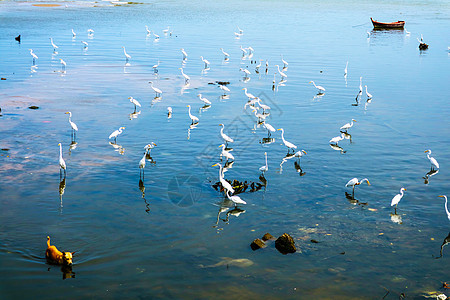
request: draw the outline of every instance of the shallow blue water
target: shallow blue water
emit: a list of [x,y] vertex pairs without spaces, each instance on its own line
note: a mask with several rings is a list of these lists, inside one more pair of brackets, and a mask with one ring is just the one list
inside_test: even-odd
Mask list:
[[[418,298],[424,291],[439,291],[442,281],[448,281],[448,256],[435,259],[450,228],[442,199],[436,196],[448,193],[449,106],[447,102],[449,70],[449,3],[436,1],[358,3],[353,1],[312,3],[292,1],[234,1],[226,5],[198,2],[160,2],[108,7],[109,2],[57,2],[61,7],[35,7],[32,2],[0,2],[0,74],[7,79],[0,82],[0,149],[0,175],[0,255],[1,293],[6,298],[30,297],[45,298],[127,297],[182,298],[251,298],[262,297],[381,298],[389,290],[388,299],[396,299],[401,292]],[[235,161],[225,178],[259,182],[259,167],[264,164],[264,152],[268,152],[267,186],[256,192],[239,194],[247,203],[238,217],[225,211],[217,218],[224,197],[210,186],[218,180],[218,168],[210,166],[219,161],[220,123],[225,124],[225,132],[236,141],[232,144]],[[267,133],[257,122],[250,109],[245,109],[244,87],[272,108],[266,122],[285,130],[285,138],[307,152],[300,162],[301,172],[295,170],[296,157],[282,162],[286,152],[279,133],[273,133],[274,144],[261,144]],[[62,281],[64,272],[44,261],[47,234],[59,249],[76,251],[73,268],[76,277]],[[287,231],[301,251],[284,257],[272,245],[253,253],[250,242],[268,232],[276,237]],[[403,31],[371,31],[370,16],[383,21],[405,19],[409,36]],[[341,140],[342,151],[332,149],[328,143],[351,118],[358,120],[350,130],[352,141]],[[357,186],[355,197],[367,206],[347,201],[345,183],[353,177],[369,178],[371,185]],[[138,164],[145,144],[157,143],[145,168],[144,188],[139,182]],[[287,81],[271,90],[276,64],[282,64],[280,54],[289,62]],[[390,201],[402,186],[408,189],[397,210],[403,224],[392,222]],[[250,259],[254,263],[249,267],[225,266],[201,268],[221,261],[223,257]],[[65,187],[59,182],[58,143],[62,143],[67,169]],[[65,112],[70,110],[79,129],[76,148],[69,151],[72,136]],[[424,150],[430,149],[442,168],[424,184],[430,165]],[[354,106],[361,76],[374,98],[369,104],[364,95],[358,106]],[[229,99],[221,99],[222,92],[214,81],[230,81]],[[121,126],[127,127],[114,145],[109,145],[108,135]],[[208,110],[198,111],[203,106],[196,94],[201,93],[213,103]],[[134,119],[130,95],[141,102],[140,114]],[[253,70],[260,59],[270,61],[267,74],[263,66],[258,74]],[[255,48],[253,58],[243,57],[239,46]],[[157,100],[148,83],[151,79],[164,94]],[[417,39],[422,34],[430,49],[420,53]],[[186,105],[201,121],[192,129]],[[146,35],[145,24],[161,36],[158,42]],[[310,80],[327,88],[319,97]],[[251,70],[250,80],[245,83],[240,67]],[[52,54],[49,36],[58,46],[58,54]],[[192,78],[186,87],[179,68]],[[206,73],[200,55],[212,62]],[[245,32],[239,40],[234,37],[238,25]],[[30,47],[39,57],[33,69]],[[188,52],[188,60],[182,64],[181,47]],[[220,47],[232,55],[224,62]],[[65,73],[61,72],[60,58],[67,62]],[[174,108],[172,118],[167,119],[167,106]],[[132,56],[127,65],[122,47]],[[151,67],[161,60],[157,76]],[[168,25],[173,32],[171,36],[162,32]],[[87,35],[87,28],[95,29],[94,36]],[[12,38],[21,33],[21,44]],[[26,108],[31,105],[39,105],[38,111]],[[342,74],[348,60],[348,76]],[[81,40],[90,43],[84,50]]]

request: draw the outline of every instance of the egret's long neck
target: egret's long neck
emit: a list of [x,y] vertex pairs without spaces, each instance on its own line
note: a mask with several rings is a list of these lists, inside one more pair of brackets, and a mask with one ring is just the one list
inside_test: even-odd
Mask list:
[[220,131],[223,136],[223,134],[224,126],[222,126],[221,131]]
[[267,160],[267,153],[265,156],[266,169],[268,165]]
[[428,151],[427,153],[427,157],[430,161],[431,158],[430,157],[431,151]]
[[[354,126],[353,125],[353,119],[350,124],[350,127]],[[367,89],[367,88],[366,87],[366,89]]]
[[450,216],[450,213],[447,206],[447,198],[445,195],[445,209],[448,216]]
[[191,107],[189,107],[188,113],[191,118],[192,118],[191,111]]
[[222,167],[219,163],[218,167],[219,165],[219,179],[222,180],[223,180],[222,169]]
[[404,193],[403,188],[400,192],[402,197],[403,197]]
[[118,131],[119,131],[119,135],[120,134],[122,133],[122,129],[120,127]]
[[286,142],[284,138],[284,131],[282,128],[281,133],[282,131],[281,136],[284,143]]
[[60,158],[62,158],[62,146],[60,144]]

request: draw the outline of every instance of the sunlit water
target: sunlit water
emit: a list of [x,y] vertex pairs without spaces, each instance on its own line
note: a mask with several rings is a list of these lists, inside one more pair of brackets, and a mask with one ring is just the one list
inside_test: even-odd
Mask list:
[[[449,258],[444,247],[444,256],[438,260],[441,245],[450,230],[442,199],[436,196],[449,193],[449,53],[450,5],[445,1],[380,1],[365,2],[233,1],[226,3],[166,1],[112,7],[109,2],[57,2],[60,7],[35,7],[32,2],[0,2],[0,74],[0,106],[3,114],[0,118],[0,254],[1,298],[134,298],[143,297],[166,298],[377,298],[396,299],[402,293],[416,298],[426,291],[438,291],[448,278]],[[264,165],[264,152],[268,152],[267,186],[256,192],[239,194],[247,203],[238,217],[224,211],[217,217],[225,197],[210,186],[218,180],[218,168],[210,166],[219,161],[220,123],[225,124],[225,132],[234,139],[235,165],[225,173],[225,178],[259,182],[259,167]],[[279,133],[272,133],[275,143],[263,144],[268,132],[257,124],[251,109],[245,109],[244,87],[272,108],[266,122],[285,130],[285,138],[307,152],[296,169],[297,158],[282,161],[287,152]],[[251,251],[250,242],[268,232],[275,236],[289,232],[301,252],[282,256],[271,243],[266,249]],[[61,250],[76,251],[71,275],[45,263],[46,235]],[[372,31],[369,17],[384,21],[405,19],[409,36],[403,31]],[[344,184],[353,177],[369,178],[371,185],[357,186],[355,196],[360,205],[346,199]],[[350,130],[352,142],[346,139],[338,143],[342,150],[331,148],[328,142],[351,119],[358,120]],[[154,163],[147,161],[144,180],[140,184],[138,164],[144,153],[143,146],[153,141],[158,145],[151,152]],[[277,62],[282,67],[280,53],[289,64],[286,82],[271,89]],[[397,210],[401,223],[392,222],[390,202],[401,187],[408,188]],[[223,257],[250,259],[253,265],[201,268],[221,262]],[[67,167],[67,179],[60,186],[57,143],[62,143]],[[431,148],[442,169],[424,183],[431,166],[424,151]],[[374,98],[369,104],[364,96],[355,107],[360,75]],[[71,131],[65,111],[71,111],[78,128],[75,148],[70,150]],[[121,126],[127,127],[114,145],[109,145],[108,135]],[[224,99],[215,81],[229,81],[229,98]],[[211,108],[202,111],[198,93],[212,101]],[[255,48],[253,58],[243,57],[239,46]],[[422,34],[430,49],[420,53],[417,39]],[[133,96],[143,104],[133,118],[134,107],[127,98]],[[186,105],[201,121],[192,129]],[[149,81],[163,91],[161,99],[155,99]],[[159,42],[146,35],[145,24],[160,36]],[[326,88],[325,94],[318,96],[311,80]],[[250,80],[245,82],[240,67],[251,70]],[[192,78],[186,87],[179,68]],[[181,47],[188,52],[188,60],[182,64]],[[206,72],[200,55],[212,62]],[[231,54],[230,61],[224,61],[220,48]],[[29,48],[39,56],[34,68]],[[152,66],[160,60],[159,74],[154,74]],[[61,72],[60,57],[67,63],[66,72]],[[263,62],[259,75],[254,68],[261,58]],[[172,118],[167,119],[167,106],[174,108]],[[122,47],[132,56],[127,65]],[[237,25],[245,32],[236,40]],[[59,46],[55,55],[49,37]],[[173,34],[164,35],[163,31],[168,25]],[[13,39],[19,34],[23,36],[20,44]],[[266,74],[264,65],[266,58],[270,65]],[[348,60],[348,76],[342,76]],[[32,105],[40,106],[38,110],[27,109]],[[87,28],[95,29],[90,37]]]

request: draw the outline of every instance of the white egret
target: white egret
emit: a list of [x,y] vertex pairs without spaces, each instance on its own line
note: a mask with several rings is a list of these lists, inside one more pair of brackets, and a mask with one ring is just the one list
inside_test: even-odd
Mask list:
[[258,73],[260,66],[261,68],[262,62],[263,61],[261,58],[260,61],[258,64],[258,65],[255,66],[255,69]]
[[281,55],[281,59],[284,65],[284,67],[287,67],[288,66],[288,62],[285,61],[283,57],[283,55]]
[[223,91],[223,95],[227,94],[226,93],[226,92],[230,92],[230,89],[224,85],[219,85],[219,88]]
[[71,120],[72,114],[70,111],[65,113],[65,114],[69,114],[69,124],[70,124],[73,131],[74,136],[75,135],[75,131],[78,131],[78,128],[76,124],[72,121]]
[[151,84],[151,87],[154,91],[156,95],[157,96],[162,94],[162,91],[160,89],[153,86],[153,82],[151,81],[148,82]]
[[125,129],[125,127],[120,127],[119,129],[114,131],[114,132],[110,134],[109,139],[114,138],[114,141],[116,141],[116,139],[118,136],[119,135],[122,133],[123,129]]
[[407,36],[410,36],[411,33],[405,29],[405,32]]
[[228,59],[230,55],[226,52],[222,49],[224,48],[220,48],[225,57],[225,59]]
[[356,186],[361,184],[366,181],[369,186],[370,184],[369,179],[365,178],[360,181],[358,181],[358,178],[354,178],[350,180],[349,180],[345,186],[345,187],[349,187],[349,186],[353,188],[353,190],[352,194],[354,195],[354,191]]
[[190,77],[183,72],[183,68],[179,68],[181,71],[182,76],[184,77],[185,81],[186,82],[190,81]]
[[343,133],[342,132],[340,136],[332,137],[334,138],[330,139],[329,143],[332,144],[338,145],[338,142],[344,139],[345,137]]
[[283,78],[287,78],[287,75],[281,71],[280,72],[279,65],[275,65],[277,68],[278,72]]
[[224,149],[226,149],[226,145],[225,144],[221,144],[219,147],[219,148],[223,147],[222,148],[221,156],[225,157],[227,161],[230,160],[234,161],[235,160],[234,156],[228,151]]
[[227,194],[229,192],[234,193],[234,190],[230,183],[225,180],[223,176],[222,169],[222,165],[221,165],[218,163],[215,164],[211,166],[213,167],[215,166],[219,166],[219,180],[222,185],[222,187],[226,190]]
[[171,118],[172,116],[172,111],[173,113],[172,107],[167,107],[167,112],[168,118]]
[[210,65],[210,62],[207,60],[202,57],[204,56],[200,56],[201,59],[205,65],[205,68],[209,67],[207,66]]
[[372,96],[367,90],[367,85],[363,86],[365,87],[365,90],[367,98],[370,99],[372,98]]
[[240,68],[240,71],[244,72],[246,78],[247,77],[251,74],[251,72],[247,70],[249,69],[246,69]]
[[154,38],[155,36],[155,40],[157,40],[161,37],[159,35],[154,32],[153,33]]
[[149,34],[150,36],[151,32],[146,24],[145,26],[147,33],[148,36]]
[[263,153],[265,154],[265,165],[260,167],[259,170],[260,171],[264,174],[267,170],[268,172],[268,167],[267,156],[267,152]]
[[276,130],[282,131],[281,132],[281,134],[282,140],[284,144],[288,149],[288,153],[291,148],[294,152],[294,149],[297,149],[297,146],[289,142],[284,139],[284,129],[282,128]]
[[57,48],[58,50],[58,46],[54,44],[53,39],[50,37],[51,44],[54,49],[54,51],[55,53]]
[[155,73],[159,72],[158,71],[157,67],[158,68],[160,64],[160,62],[158,59],[158,63],[152,66],[152,68],[153,68]]
[[144,170],[146,163],[146,157],[147,153],[144,153],[144,154],[140,161],[139,161],[140,177],[141,175],[141,169],[142,171],[142,177],[144,174]]
[[73,38],[77,37],[76,36],[76,34],[72,28],[72,30]]
[[243,30],[238,27],[240,26],[237,26],[238,29],[240,34],[242,35],[243,34]]
[[234,32],[236,40],[237,39],[239,39],[240,38],[242,34]]
[[181,51],[183,55],[183,60],[186,60],[188,55],[187,55],[186,51],[182,48],[181,47]]
[[270,124],[266,122],[262,122],[264,123],[262,124],[264,128],[268,130],[268,136],[271,136],[271,132],[276,132],[276,129]]
[[254,94],[248,93],[247,88],[243,88],[242,90],[244,90],[245,95],[250,99],[256,99],[258,98],[253,95]]
[[396,209],[398,204],[402,198],[404,194],[402,193],[407,190],[405,189],[407,188],[403,188],[403,186],[400,190],[400,194],[398,194],[395,196],[394,197],[391,201],[391,206],[396,206],[395,209]]
[[371,33],[368,31],[366,31],[367,35],[367,38],[370,38]]
[[64,71],[66,68],[66,62],[62,59],[60,59],[61,67]]
[[150,142],[152,143],[146,145],[145,147],[144,145],[144,149],[149,156],[151,152],[151,148],[152,149],[157,146],[154,142]]
[[59,161],[60,169],[60,178],[61,176],[61,168],[64,172],[64,179],[66,175],[66,164],[63,158],[62,153],[62,146],[60,142],[58,145],[60,149]]
[[[271,114],[262,114],[258,113],[256,109],[252,109],[254,110],[251,112],[254,112],[256,118],[257,116],[259,122],[260,121],[262,120],[265,121],[266,117]],[[254,108],[254,106],[250,106],[252,107]]]
[[33,58],[33,64],[35,61],[35,59],[38,59],[38,56],[34,53],[32,49],[29,49],[30,53],[30,54]]
[[94,31],[93,29],[88,29],[87,31],[89,35],[93,35]]
[[219,124],[219,126],[223,126],[222,127],[220,131],[220,134],[222,138],[226,143],[227,145],[229,142],[232,143],[235,141],[223,132],[224,128],[224,124]]
[[450,222],[450,213],[448,209],[447,202],[448,202],[447,197],[446,195],[439,195],[438,197],[446,198],[445,199],[445,205],[444,203],[445,210],[447,214],[447,216]]
[[84,48],[87,48],[88,47],[88,43],[84,41],[82,41],[80,42],[84,44]]
[[192,124],[197,123],[199,122],[199,118],[191,114],[191,106],[189,105],[186,106],[189,108],[188,113],[190,118],[192,122]]
[[360,77],[360,81],[359,90],[361,94],[363,90],[362,87],[362,77]]
[[354,118],[353,120],[352,118],[351,123],[347,123],[341,127],[340,126],[340,130],[344,130],[346,131],[353,126],[354,123],[352,122],[357,122]]
[[439,164],[435,158],[434,157],[430,157],[431,152],[432,154],[431,150],[427,150],[423,152],[426,153],[427,153],[427,157],[430,161],[431,165],[431,169],[433,170],[433,166],[435,166],[438,170],[439,168]]
[[227,196],[227,198],[233,202],[234,202],[235,206],[237,206],[239,204],[248,204],[238,196],[234,195],[235,196],[231,196],[230,197],[229,192],[228,190],[226,194]]
[[254,51],[254,49],[250,46],[244,49],[248,50],[249,54],[252,54]]
[[321,93],[325,92],[325,88],[319,85],[316,85],[314,81],[310,81],[309,83],[313,83],[314,86],[318,89],[319,93]]
[[127,98],[131,101],[130,102],[134,104],[135,112],[137,107],[137,106],[141,107],[141,105],[135,98],[131,97]]
[[299,159],[303,156],[307,154],[308,153],[304,150],[299,150],[301,151],[298,151],[293,155]]
[[206,104],[204,105],[211,105],[211,101],[210,101],[206,98],[202,97],[202,94],[198,94],[199,99],[203,102]]
[[264,110],[269,110],[271,109],[270,106],[266,105],[262,103],[261,104],[261,99],[259,98],[258,97],[256,101],[263,110],[264,113],[266,111]]
[[267,58],[265,64],[267,70],[269,66],[269,65]]
[[344,70],[344,76],[348,75],[347,74],[348,68],[348,60],[346,63],[346,66]]
[[243,53],[243,57],[244,56],[246,55],[248,51],[244,48],[242,46],[241,44],[240,49]]
[[126,51],[125,47],[123,45],[122,49],[123,47],[124,54],[126,58],[126,61],[128,61],[131,57]]

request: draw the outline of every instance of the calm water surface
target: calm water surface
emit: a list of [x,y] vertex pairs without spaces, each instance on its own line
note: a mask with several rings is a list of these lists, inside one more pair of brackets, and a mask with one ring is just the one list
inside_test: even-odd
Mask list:
[[[30,298],[230,298],[375,298],[396,299],[401,293],[418,298],[426,291],[441,291],[442,281],[450,281],[448,248],[438,260],[441,244],[450,231],[441,194],[449,194],[449,86],[450,4],[446,1],[327,1],[318,3],[299,1],[234,1],[223,3],[161,1],[115,6],[107,2],[56,2],[61,7],[35,7],[32,2],[4,1],[0,3],[0,73],[6,80],[0,82],[0,163],[0,293],[3,299]],[[224,197],[210,186],[217,181],[220,148],[219,123],[225,124],[225,132],[233,138],[235,163],[225,174],[226,178],[259,182],[259,167],[264,165],[264,152],[268,152],[267,186],[256,192],[239,194],[247,203],[240,214],[225,205]],[[308,152],[297,168],[297,158],[283,160],[287,152],[279,133],[273,133],[274,143],[264,144],[267,133],[249,109],[242,109],[247,100],[242,90],[245,86],[273,109],[266,122],[285,130],[285,138]],[[289,232],[301,252],[282,256],[271,243],[265,250],[251,251],[250,242],[268,232],[275,236]],[[72,272],[45,263],[46,235],[61,250],[76,251]],[[402,31],[372,31],[369,17],[386,21],[404,18],[409,35]],[[350,119],[356,119],[349,139],[339,142],[343,150],[331,148],[328,142]],[[353,177],[369,178],[371,185],[358,185],[355,196],[361,205],[347,199],[345,183]],[[145,179],[140,183],[138,165],[145,145],[153,141],[157,144],[145,169]],[[287,82],[279,84],[280,76],[276,76],[276,90],[271,90],[276,64],[282,64],[280,54],[289,62]],[[361,75],[374,100],[354,106]],[[424,151],[430,148],[441,166],[439,173],[424,180],[431,167]],[[68,178],[61,184],[59,180],[58,143],[62,143]],[[210,267],[226,258],[252,260],[251,266]],[[408,189],[397,210],[393,223],[390,201],[402,186]],[[73,148],[66,110],[80,129]],[[215,81],[229,81],[230,96],[223,100]],[[126,127],[114,146],[108,143],[108,135],[122,125]],[[255,62],[269,60],[268,72],[255,73]],[[213,103],[209,109],[203,110],[197,94],[201,93]],[[191,129],[186,105],[201,121]],[[430,49],[420,53],[417,38],[422,34]],[[255,48],[253,57],[243,57],[239,46]],[[164,92],[160,99],[155,99],[149,80]],[[142,106],[135,115],[129,96],[139,99]],[[145,25],[162,37],[157,41],[146,35]],[[318,95],[310,80],[326,88],[325,95]],[[247,82],[238,68],[248,68],[252,72]],[[200,55],[211,61],[210,69],[205,71]],[[179,68],[192,78],[186,87]],[[238,25],[245,32],[239,40],[234,37]],[[181,47],[188,52],[188,60],[182,64]],[[224,61],[220,48],[231,54],[230,61]],[[29,48],[39,56],[34,68]],[[61,72],[60,57],[67,62],[66,73]],[[54,55],[49,37],[60,47]],[[133,57],[127,64],[122,47]],[[167,118],[167,106],[174,108],[172,118]],[[151,67],[160,60],[158,75]],[[161,32],[170,25],[171,36]],[[13,39],[19,34],[23,36],[20,44]],[[342,76],[348,60],[348,76]],[[84,50],[81,40],[90,43]],[[39,106],[38,110],[27,109],[31,105]],[[96,30],[90,37],[87,28]],[[78,36],[72,39],[72,27]]]

